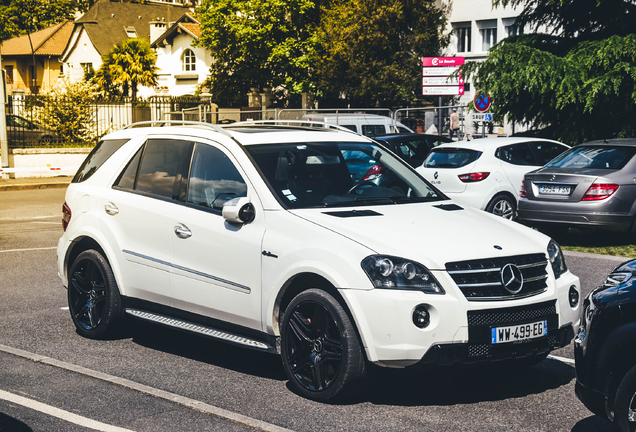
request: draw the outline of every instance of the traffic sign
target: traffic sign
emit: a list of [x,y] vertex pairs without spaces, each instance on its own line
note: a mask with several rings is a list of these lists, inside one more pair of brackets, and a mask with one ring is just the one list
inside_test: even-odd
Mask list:
[[423,57],[423,67],[431,66],[435,67],[450,66],[456,66],[463,65],[465,58],[463,57]]
[[486,112],[490,107],[492,102],[492,98],[488,94],[478,91],[475,95],[473,102],[476,110],[480,112]]
[[460,96],[464,94],[464,86],[462,85],[460,86],[423,86],[423,95],[431,96],[432,95],[438,96],[447,95],[460,95]]
[[448,76],[455,73],[459,71],[459,67],[423,67],[423,76]]
[[458,77],[423,77],[423,86],[434,86],[455,85],[463,85],[464,81],[460,74]]
[[491,122],[493,121],[493,117],[492,113],[471,113],[471,121],[480,121]]

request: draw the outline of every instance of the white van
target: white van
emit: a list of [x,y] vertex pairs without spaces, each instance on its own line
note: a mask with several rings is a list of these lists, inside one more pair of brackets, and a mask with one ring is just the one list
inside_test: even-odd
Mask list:
[[301,119],[338,125],[349,129],[359,134],[367,136],[375,136],[396,133],[415,133],[411,129],[387,116],[372,114],[348,113],[317,113],[304,115]]

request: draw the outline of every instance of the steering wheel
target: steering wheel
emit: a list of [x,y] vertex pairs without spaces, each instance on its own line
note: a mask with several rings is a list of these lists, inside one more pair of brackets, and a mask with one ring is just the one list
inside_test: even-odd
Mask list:
[[348,194],[355,192],[358,188],[365,186],[372,186],[377,187],[377,184],[370,180],[366,180],[353,186],[353,187],[348,190],[347,194]]

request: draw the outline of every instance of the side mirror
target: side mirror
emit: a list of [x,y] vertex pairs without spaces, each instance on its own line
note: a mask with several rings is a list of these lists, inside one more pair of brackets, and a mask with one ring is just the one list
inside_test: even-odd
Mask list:
[[252,222],[255,218],[255,210],[254,206],[247,197],[238,197],[227,201],[223,204],[222,214],[225,220],[231,223],[248,224]]

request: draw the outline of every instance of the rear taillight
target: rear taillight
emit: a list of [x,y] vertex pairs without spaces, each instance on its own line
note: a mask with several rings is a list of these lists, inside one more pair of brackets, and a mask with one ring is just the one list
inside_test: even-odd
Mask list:
[[524,181],[522,181],[521,186],[519,193],[519,196],[522,198],[527,198],[527,195]]
[[475,172],[477,173],[472,173],[460,175],[458,176],[461,181],[466,183],[471,182],[476,182],[484,180],[488,177],[490,173],[488,172]]
[[363,181],[366,181],[375,179],[380,176],[387,171],[387,168],[383,166],[378,165],[374,165],[368,170],[363,178]]
[[588,189],[584,196],[583,195],[582,201],[588,201],[603,200],[609,197],[617,191],[620,185],[615,184],[593,183]]
[[62,222],[63,229],[65,232],[71,219],[72,213],[70,208],[66,202],[63,204],[62,211],[63,213]]

